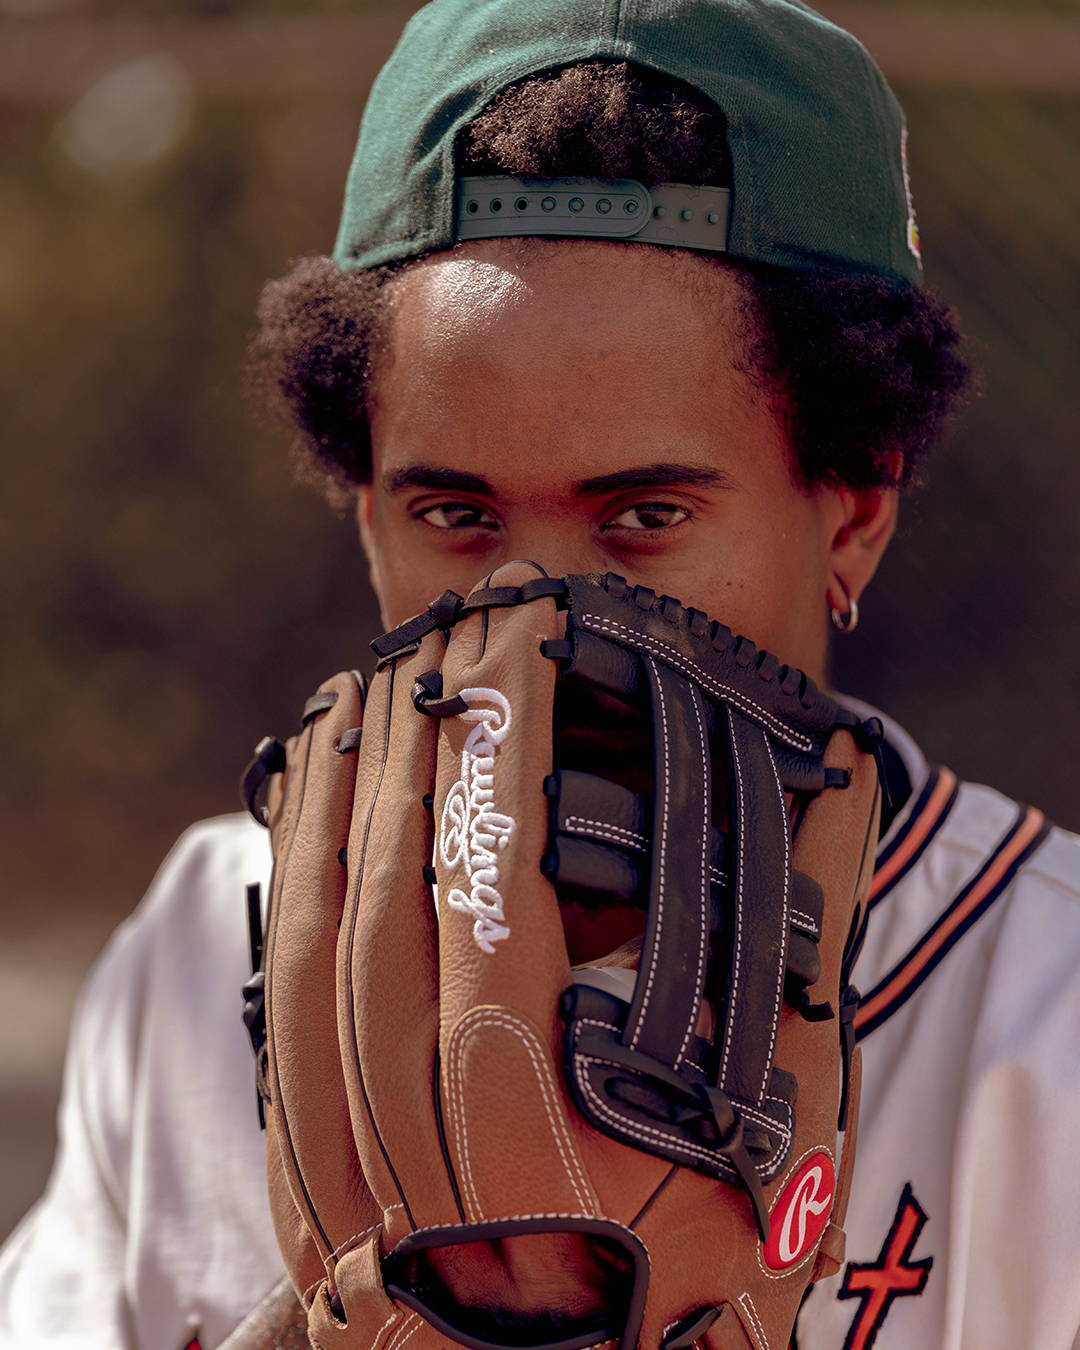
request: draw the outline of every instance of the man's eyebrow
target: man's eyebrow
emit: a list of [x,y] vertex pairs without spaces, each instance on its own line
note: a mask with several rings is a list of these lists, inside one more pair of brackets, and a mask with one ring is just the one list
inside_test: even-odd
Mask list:
[[419,464],[413,464],[386,474],[383,478],[383,487],[387,493],[392,494],[415,488],[443,491],[467,492],[477,495],[494,495],[494,489],[491,483],[482,476],[458,470]]
[[[721,490],[731,490],[735,485],[734,480],[722,470],[702,465],[692,465],[673,462],[661,462],[650,465],[638,466],[578,481],[573,490],[579,496],[594,497],[631,489],[647,489],[680,486],[710,487]],[[416,463],[387,473],[383,479],[383,488],[391,495],[412,489],[468,493],[478,495],[494,496],[496,491],[491,482],[483,476],[460,470]]]
[[731,490],[735,485],[734,480],[722,470],[699,465],[691,465],[669,462],[663,462],[650,465],[631,468],[582,480],[575,485],[575,493],[585,496],[597,496],[628,489],[680,486],[712,487],[722,490]]

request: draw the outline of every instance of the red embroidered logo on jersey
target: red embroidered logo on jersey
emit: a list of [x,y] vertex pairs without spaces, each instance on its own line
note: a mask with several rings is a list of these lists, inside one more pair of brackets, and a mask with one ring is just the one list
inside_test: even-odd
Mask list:
[[934,1261],[931,1256],[911,1262],[910,1256],[927,1220],[927,1215],[913,1195],[912,1185],[908,1183],[904,1186],[892,1224],[876,1261],[848,1264],[838,1299],[861,1299],[861,1305],[845,1340],[843,1350],[871,1350],[895,1298],[922,1294]]
[[834,1170],[832,1160],[827,1153],[819,1151],[810,1155],[796,1171],[776,1202],[771,1212],[769,1235],[763,1251],[764,1263],[774,1271],[785,1270],[799,1262],[816,1242],[827,1224],[834,1194]]

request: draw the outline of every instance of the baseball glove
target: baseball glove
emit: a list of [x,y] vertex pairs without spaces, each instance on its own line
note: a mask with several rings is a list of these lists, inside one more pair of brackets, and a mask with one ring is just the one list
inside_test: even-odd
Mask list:
[[807,1284],[838,1268],[858,1090],[851,1024],[857,997],[849,984],[878,824],[877,723],[863,723],[805,677],[698,611],[614,576],[550,578],[530,562],[503,566],[463,600],[451,591],[373,645],[380,662],[369,689],[355,672],[334,676],[306,705],[301,733],[286,745],[264,741],[246,779],[249,800],[269,772],[273,867],[265,967],[248,988],[248,1020],[261,1047],[271,1202],[279,1242],[319,1350],[445,1350],[450,1347],[785,1350]]

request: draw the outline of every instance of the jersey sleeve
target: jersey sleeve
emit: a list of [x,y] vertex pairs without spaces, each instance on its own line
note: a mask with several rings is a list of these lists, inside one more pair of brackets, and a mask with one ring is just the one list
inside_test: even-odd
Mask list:
[[1080,1006],[1080,840],[1059,830],[1031,833],[1033,851],[1024,855],[1022,829],[1031,811],[982,787],[964,784],[952,812],[903,879],[872,911],[864,1008],[876,1009],[863,1036],[863,1105],[847,1229],[847,1263],[840,1273],[815,1287],[798,1322],[799,1350],[983,1350],[992,1347],[1080,1350],[1080,1189],[1075,1159],[1080,1126],[1080,1076],[1076,1071]]
[[117,930],[78,999],[69,1042],[58,1122],[58,1151],[45,1193],[11,1236],[0,1257],[0,1347],[4,1350],[35,1350],[39,1345],[54,1350],[128,1350],[133,1344],[125,1308],[124,1277],[128,1183],[123,1123],[131,1093],[139,1010],[133,978],[138,967],[138,934],[130,921]]
[[266,834],[243,817],[229,816],[192,826],[174,847],[138,910],[113,935],[80,996],[71,1029],[59,1116],[59,1147],[46,1191],[0,1252],[0,1350],[181,1350],[195,1337],[204,1350],[219,1344],[283,1274],[266,1199],[263,1138],[258,1126],[251,1050],[241,1019],[241,987],[250,969],[244,890],[247,882],[266,882],[270,861]]
[[951,1259],[958,1276],[956,1315],[964,1328],[957,1343],[965,1347],[994,1343],[1051,1347],[1080,1345],[1080,1192],[1077,1185],[1076,1154],[1080,1115],[1080,1076],[1076,1071],[1076,1045],[1080,1024],[1080,844],[1057,830],[1019,878],[995,939],[983,952],[985,978],[967,1069],[958,1085],[962,1102],[952,1161]]

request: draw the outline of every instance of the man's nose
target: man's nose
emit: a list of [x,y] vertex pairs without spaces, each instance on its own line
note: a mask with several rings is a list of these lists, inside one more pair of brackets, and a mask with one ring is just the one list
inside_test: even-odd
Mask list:
[[538,516],[527,528],[510,531],[505,540],[501,561],[526,560],[538,564],[551,576],[608,570],[608,562],[603,551],[586,528],[575,528],[552,516]]

